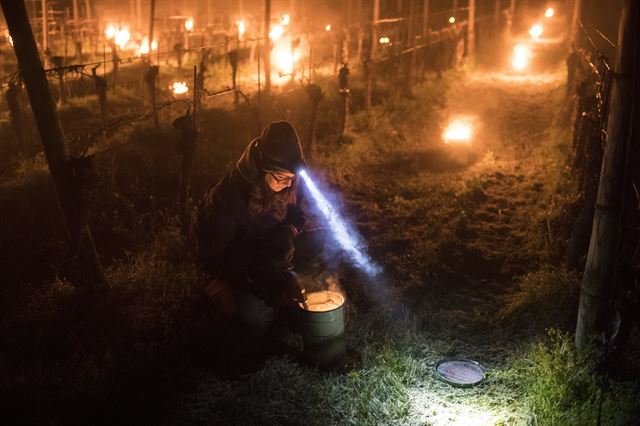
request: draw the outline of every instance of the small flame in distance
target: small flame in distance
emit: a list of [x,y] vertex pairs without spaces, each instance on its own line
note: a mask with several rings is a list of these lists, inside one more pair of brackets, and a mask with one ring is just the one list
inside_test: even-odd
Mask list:
[[238,30],[238,35],[240,40],[242,40],[244,35],[246,31],[246,25],[244,21],[242,20],[237,20],[236,23]]
[[284,28],[280,25],[274,25],[269,33],[269,36],[274,42],[282,36],[284,32]]
[[533,24],[529,31],[529,33],[532,38],[532,39],[537,40],[540,38],[543,33],[543,28],[542,24],[536,23],[537,24]]
[[174,82],[171,87],[173,93],[177,95],[179,95],[187,93],[189,89],[186,83],[187,82]]
[[520,71],[524,70],[527,66],[531,57],[531,51],[529,47],[524,44],[516,44],[513,49],[513,56],[512,65],[515,70]]
[[455,143],[464,144],[469,144],[471,140],[473,129],[472,119],[468,117],[459,117],[454,119],[449,123],[442,136],[445,144]]
[[194,23],[193,18],[188,18],[184,23],[185,30],[190,32],[191,31],[192,31],[194,27]]

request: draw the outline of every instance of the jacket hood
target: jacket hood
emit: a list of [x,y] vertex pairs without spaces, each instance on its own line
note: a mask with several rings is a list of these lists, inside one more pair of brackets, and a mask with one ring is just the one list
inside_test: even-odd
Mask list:
[[236,164],[236,169],[245,180],[255,186],[262,187],[262,180],[264,173],[258,166],[259,153],[258,144],[261,138],[256,138],[248,144],[240,158]]

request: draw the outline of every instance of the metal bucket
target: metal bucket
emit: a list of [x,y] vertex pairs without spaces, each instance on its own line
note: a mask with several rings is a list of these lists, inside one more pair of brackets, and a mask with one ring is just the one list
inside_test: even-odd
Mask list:
[[343,295],[331,291],[309,292],[306,307],[300,304],[302,323],[303,345],[303,359],[312,364],[322,367],[334,366],[342,362],[346,356],[346,346],[344,334],[345,322],[345,299]]

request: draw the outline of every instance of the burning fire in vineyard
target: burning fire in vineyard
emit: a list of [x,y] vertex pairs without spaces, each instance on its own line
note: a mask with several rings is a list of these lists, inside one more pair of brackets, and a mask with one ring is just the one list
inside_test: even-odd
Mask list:
[[189,89],[186,82],[182,81],[183,82],[174,82],[171,86],[172,93],[175,95],[182,95],[188,92]]
[[473,134],[473,124],[476,117],[468,116],[455,116],[449,123],[442,134],[442,138],[445,144],[459,144],[470,145]]

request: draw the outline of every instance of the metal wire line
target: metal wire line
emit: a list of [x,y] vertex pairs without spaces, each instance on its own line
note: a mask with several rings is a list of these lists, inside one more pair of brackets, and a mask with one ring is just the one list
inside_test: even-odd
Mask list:
[[593,48],[594,52],[598,54],[598,59],[600,59],[606,67],[607,71],[615,75],[615,74],[606,57],[600,50],[586,28],[582,20],[578,20],[581,28],[585,36]]

